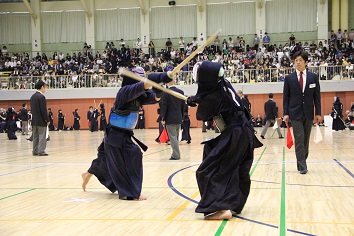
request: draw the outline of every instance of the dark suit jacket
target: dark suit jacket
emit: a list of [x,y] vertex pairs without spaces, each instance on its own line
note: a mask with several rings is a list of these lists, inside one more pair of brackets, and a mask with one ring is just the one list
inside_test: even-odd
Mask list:
[[[172,124],[181,124],[183,119],[184,109],[184,101],[180,99],[166,93],[163,93],[160,102],[160,115],[162,120],[164,120],[167,125]],[[185,92],[173,86],[168,89],[170,89],[181,94],[185,94],[183,93]]]
[[298,120],[304,117],[309,120],[314,120],[314,106],[316,115],[321,115],[321,106],[320,87],[319,80],[317,75],[306,70],[306,84],[305,89],[303,94],[298,81],[296,72],[290,74],[285,77],[283,92],[283,105],[284,115],[289,115],[290,119]]
[[249,114],[251,110],[251,105],[248,99],[244,97],[242,97],[241,99],[243,106],[248,110]]
[[20,113],[19,118],[23,121],[28,121],[28,113],[27,109],[23,108],[20,110]]
[[90,121],[92,120],[93,112],[91,112],[90,109],[87,113],[87,120]]
[[277,116],[277,109],[276,104],[273,100],[269,100],[264,104],[264,108],[267,120],[274,120]]
[[49,122],[49,118],[47,112],[47,110],[46,99],[44,95],[37,91],[36,93],[31,96],[30,100],[32,115],[32,125],[35,126],[47,126],[47,122]]

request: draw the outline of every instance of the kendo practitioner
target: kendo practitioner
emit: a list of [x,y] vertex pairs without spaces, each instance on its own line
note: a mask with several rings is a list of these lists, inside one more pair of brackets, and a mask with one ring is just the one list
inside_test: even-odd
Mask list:
[[142,105],[139,110],[139,111],[138,115],[139,114],[138,118],[137,129],[145,129],[145,123],[144,108],[143,110]]
[[6,129],[6,120],[7,114],[5,109],[1,108],[0,109],[0,133],[3,133]]
[[64,114],[63,114],[61,109],[59,109],[58,112],[58,130],[64,130],[65,121],[65,117]]
[[189,144],[191,143],[190,128],[190,120],[188,112],[188,105],[186,104],[184,105],[184,109],[183,120],[181,126],[182,132],[182,136],[181,141],[187,141],[187,144]]
[[98,116],[100,115],[97,108],[95,108],[92,113],[92,115],[90,123],[90,131],[93,132],[98,131]]
[[[160,137],[164,129],[164,127],[161,122],[161,120],[160,107],[157,109],[157,111],[158,117],[156,121],[159,125],[159,132],[158,137],[154,140],[158,143],[160,143]],[[160,106],[160,103],[159,105]]]
[[89,130],[91,126],[91,122],[93,113],[93,106],[90,106],[88,111],[87,114],[87,119],[89,128]]
[[334,97],[335,100],[333,104],[331,115],[333,119],[332,126],[332,130],[338,131],[339,130],[343,130],[346,128],[343,119],[343,112],[342,114],[343,109],[343,105],[341,102],[339,97],[337,96]]
[[51,109],[52,108],[48,108],[48,115],[50,124],[49,125],[49,131],[54,131],[55,129],[53,121],[53,113]]
[[73,128],[75,130],[80,130],[80,120],[81,118],[78,113],[78,109],[74,109],[76,110],[73,112],[74,119]]
[[28,117],[29,117],[27,108],[27,104],[25,103],[23,104],[22,105],[23,108],[20,110],[19,117],[20,119],[22,124],[21,125],[21,129],[22,127],[21,131],[22,135],[28,135]]
[[[93,161],[91,166],[86,173],[82,173],[83,182],[82,187],[84,191],[91,176],[95,175],[101,183],[113,193],[118,190],[119,199],[126,200],[146,200],[146,198],[141,196],[143,175],[142,154],[140,148],[146,151],[147,147],[134,136],[133,130],[137,123],[138,119],[138,113],[140,105],[155,104],[160,100],[161,91],[156,89],[148,89],[152,86],[147,82],[137,82],[136,80],[123,76],[122,86],[118,92],[112,109],[110,113],[109,120],[106,130],[105,137],[98,149],[98,157]],[[169,83],[171,80],[166,73],[151,73],[148,78],[157,83]],[[144,70],[140,67],[136,67],[131,70],[144,77]],[[136,145],[133,140],[137,143]]]
[[107,121],[105,113],[105,106],[102,102],[100,105],[100,129],[101,131],[105,131],[107,123]]
[[16,121],[18,120],[17,114],[14,108],[13,107],[9,107],[7,113],[6,117],[7,135],[9,140],[16,140],[17,138],[16,134],[15,133],[17,129]]
[[250,116],[246,109],[243,107],[240,99],[231,85],[223,76],[224,72],[221,64],[207,61],[195,64],[193,71],[193,75],[198,85],[197,95],[188,98],[187,104],[195,107],[198,103],[197,115],[197,119],[205,121],[213,119],[221,134],[215,138],[204,142],[203,160],[196,172],[196,176],[199,189],[201,195],[201,199],[195,211],[198,213],[204,213],[204,220],[216,220],[231,219],[234,214],[240,214],[245,204],[249,194],[251,181],[249,172],[252,165],[254,154],[254,148],[262,146],[254,134],[254,130],[250,122]]

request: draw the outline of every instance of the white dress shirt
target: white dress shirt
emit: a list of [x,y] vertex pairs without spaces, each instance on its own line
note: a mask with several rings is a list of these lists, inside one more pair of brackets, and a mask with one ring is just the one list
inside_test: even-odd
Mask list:
[[[306,68],[303,72],[302,76],[303,78],[303,85],[302,92],[304,92],[306,85]],[[300,71],[296,70],[298,81],[300,81]]]

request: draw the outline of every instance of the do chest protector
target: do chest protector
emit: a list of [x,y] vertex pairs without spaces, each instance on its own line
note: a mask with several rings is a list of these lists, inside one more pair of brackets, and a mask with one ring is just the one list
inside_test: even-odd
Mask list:
[[114,127],[121,128],[119,129],[133,130],[136,126],[138,119],[138,115],[139,117],[138,111],[129,111],[129,112],[118,110],[112,110],[109,117],[109,123]]
[[111,126],[122,129],[131,131],[135,128],[138,121],[140,104],[139,100],[135,99],[127,104],[121,109],[112,109],[109,118],[109,122]]

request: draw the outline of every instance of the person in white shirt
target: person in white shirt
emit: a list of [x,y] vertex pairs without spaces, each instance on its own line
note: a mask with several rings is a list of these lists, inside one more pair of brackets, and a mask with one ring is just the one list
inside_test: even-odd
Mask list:
[[179,43],[179,47],[180,53],[184,53],[185,47],[185,43],[183,37],[180,37]]
[[148,60],[148,62],[151,66],[154,65],[155,60],[154,59],[152,55],[151,54]]
[[65,57],[65,56],[61,51],[58,56],[58,60],[61,62],[63,62]]
[[232,38],[233,37],[229,37],[228,44],[229,50],[232,51],[234,47],[234,42]]
[[192,46],[194,47],[198,47],[198,43],[196,37],[194,37],[192,41]]
[[284,54],[283,51],[280,50],[277,52],[278,62],[281,62],[281,58],[282,58]]
[[119,43],[120,48],[122,49],[123,46],[125,46],[125,42],[123,38],[122,38]]
[[327,49],[328,51],[329,48],[328,41],[326,40],[324,40],[323,47]]
[[325,61],[321,61],[320,66],[320,80],[326,80],[327,78],[327,69],[328,65],[327,60],[323,60]]
[[193,50],[193,44],[191,44],[193,43],[189,44],[189,47],[187,44],[186,54],[187,56],[191,54]]
[[259,46],[260,39],[257,34],[254,34],[254,40],[253,41],[254,45],[254,49],[257,50],[258,50]]
[[8,53],[8,50],[6,46],[2,46],[4,47],[2,48],[1,52],[5,54]]
[[342,35],[343,40],[342,41],[342,45],[345,47],[343,48],[347,48],[349,44],[348,37],[349,39],[349,36],[347,30],[344,30],[343,37]]
[[176,52],[172,47],[170,54],[170,56],[172,60],[176,58]]
[[342,39],[343,35],[341,29],[338,29],[337,33],[336,34],[337,38],[336,36],[337,49],[341,49]]
[[266,49],[266,48],[263,44],[261,47],[261,52],[265,53]]
[[219,49],[220,44],[220,40],[218,36],[217,36],[214,41],[214,48],[215,52],[217,52],[221,49]]
[[137,57],[139,55],[141,50],[142,44],[140,38],[138,38],[136,44],[135,42],[135,46]]

